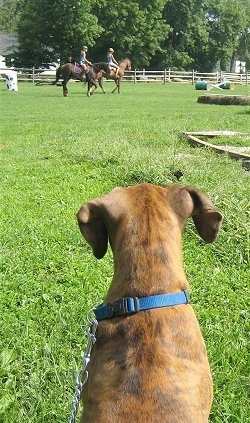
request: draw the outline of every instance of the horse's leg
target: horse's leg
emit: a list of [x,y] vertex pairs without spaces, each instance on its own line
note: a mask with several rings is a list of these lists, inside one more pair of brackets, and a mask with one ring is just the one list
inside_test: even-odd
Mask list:
[[62,83],[63,87],[63,96],[66,97],[68,96],[68,92],[67,83],[68,82],[65,78]]
[[[94,92],[97,87],[97,86],[94,80],[89,80],[88,83],[88,88],[87,95],[88,97],[92,95],[93,95]],[[93,86],[93,90],[92,88]]]
[[57,67],[56,74],[56,80],[51,83],[52,85],[56,85],[60,78],[61,74],[61,65],[58,69]]
[[120,78],[118,77],[116,78],[114,78],[116,86],[112,92],[112,93],[116,93],[115,92],[117,89],[119,94],[120,92]]
[[103,87],[103,77],[100,77],[98,80],[99,87],[103,90],[101,91],[106,94],[106,92]]
[[97,88],[97,86],[94,80],[93,81],[93,85],[92,86],[94,87],[91,93],[91,96]]
[[88,97],[91,96],[91,89],[92,85],[90,80],[88,80],[88,86],[87,95]]

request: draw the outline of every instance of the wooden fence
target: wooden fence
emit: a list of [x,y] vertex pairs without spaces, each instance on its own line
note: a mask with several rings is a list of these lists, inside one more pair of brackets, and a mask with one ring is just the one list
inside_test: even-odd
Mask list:
[[[250,78],[250,73],[231,73],[220,71],[221,72],[205,73],[197,72],[193,70],[188,72],[180,71],[175,71],[170,69],[156,70],[134,69],[130,71],[127,70],[122,80],[136,83],[145,82],[149,83],[152,82],[159,82],[165,84],[169,82],[183,82],[195,84],[196,81],[208,81],[212,83],[219,83],[225,81],[232,82],[236,84],[248,85]],[[35,83],[40,82],[51,82],[55,80],[55,70],[47,69],[25,68],[12,68],[14,69],[9,69],[17,72],[18,81],[23,81]],[[5,74],[8,70],[8,68],[0,68],[0,80],[5,80]]]

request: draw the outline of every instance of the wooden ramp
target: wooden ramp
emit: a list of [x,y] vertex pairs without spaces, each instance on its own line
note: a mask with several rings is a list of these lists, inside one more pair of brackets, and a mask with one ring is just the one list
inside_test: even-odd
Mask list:
[[249,137],[249,135],[245,133],[230,131],[209,131],[193,132],[189,132],[183,131],[182,133],[185,138],[187,138],[190,144],[211,149],[219,153],[226,153],[230,157],[234,159],[244,161],[247,168],[250,168],[250,154],[247,154],[244,150],[249,150],[250,152],[250,147],[243,147],[219,146],[200,139],[200,137],[212,137],[210,138],[225,136],[230,136]]

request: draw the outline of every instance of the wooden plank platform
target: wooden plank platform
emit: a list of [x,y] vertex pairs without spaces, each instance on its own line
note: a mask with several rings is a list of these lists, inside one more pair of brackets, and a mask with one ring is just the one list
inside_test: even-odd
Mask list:
[[211,131],[191,132],[187,132],[183,131],[182,133],[185,138],[187,138],[190,143],[199,147],[203,147],[211,149],[221,154],[221,153],[228,154],[232,158],[237,160],[250,161],[250,154],[241,151],[237,151],[229,147],[224,147],[212,144],[202,140],[197,136],[204,136],[211,137],[226,136],[239,135],[248,137],[248,134],[230,131]]

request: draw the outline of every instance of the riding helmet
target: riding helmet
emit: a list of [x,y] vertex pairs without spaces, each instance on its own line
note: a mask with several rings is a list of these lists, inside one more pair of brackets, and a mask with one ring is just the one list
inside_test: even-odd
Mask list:
[[88,47],[87,46],[83,46],[82,49],[84,50],[88,50]]
[[113,48],[109,48],[108,52],[109,51],[110,52],[114,52],[114,49]]

